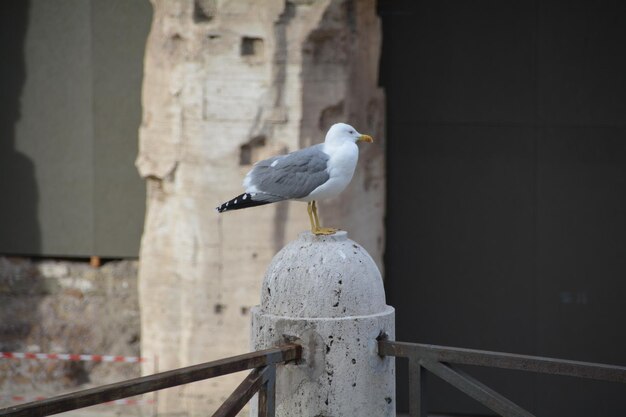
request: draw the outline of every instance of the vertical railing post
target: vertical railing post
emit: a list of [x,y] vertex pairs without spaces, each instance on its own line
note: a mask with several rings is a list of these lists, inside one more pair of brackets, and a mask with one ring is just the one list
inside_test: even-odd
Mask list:
[[411,357],[409,360],[409,417],[427,417],[426,396],[427,371],[421,366],[420,361],[416,358]]
[[276,374],[276,365],[272,365],[268,367],[267,378],[260,390],[258,395],[259,407],[259,417],[275,417],[275,396]]

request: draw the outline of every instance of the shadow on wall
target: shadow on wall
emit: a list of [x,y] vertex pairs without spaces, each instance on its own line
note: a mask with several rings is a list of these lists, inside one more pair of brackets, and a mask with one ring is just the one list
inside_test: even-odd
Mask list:
[[[35,167],[29,158],[15,149],[15,135],[16,125],[21,116],[20,101],[26,75],[24,51],[30,1],[2,1],[0,5],[0,60],[3,64],[0,68],[0,254],[27,254],[39,252],[40,246],[40,232],[37,217],[38,193],[35,177]],[[38,322],[38,306],[41,300],[39,285],[34,268],[15,268],[14,263],[5,258],[0,258],[0,350],[23,350],[24,343],[32,329],[32,323]],[[15,381],[11,377],[17,365],[4,360],[0,365],[0,388]]]
[[35,254],[39,252],[41,243],[40,230],[37,217],[38,191],[35,176],[35,168],[31,160],[15,148],[15,135],[16,125],[21,116],[21,105],[20,100],[26,77],[24,50],[30,1],[24,1],[0,1],[0,60],[3,64],[0,68],[0,220],[0,253],[25,254]]

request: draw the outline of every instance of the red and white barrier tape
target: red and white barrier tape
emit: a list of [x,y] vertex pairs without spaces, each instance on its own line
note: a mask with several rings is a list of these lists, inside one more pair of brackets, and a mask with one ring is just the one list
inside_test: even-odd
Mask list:
[[22,396],[0,395],[0,399],[7,400],[15,402],[27,402],[38,401],[46,399],[46,397],[40,396],[31,397],[23,396]]
[[[120,399],[104,403],[102,404],[109,405],[136,405],[153,404],[155,400],[147,398],[129,398],[127,399]],[[47,399],[47,397],[39,396],[31,396],[33,397],[23,396],[1,395],[0,394],[0,398],[6,400],[14,402],[28,402],[39,401]]]
[[68,354],[46,353],[14,352],[0,352],[0,358],[25,359],[51,359],[73,361],[111,362],[136,363],[146,361],[146,358],[141,357],[125,356],[103,355],[79,354]]

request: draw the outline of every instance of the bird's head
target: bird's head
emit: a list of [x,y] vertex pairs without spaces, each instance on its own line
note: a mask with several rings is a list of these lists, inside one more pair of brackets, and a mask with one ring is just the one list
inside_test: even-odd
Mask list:
[[337,123],[332,125],[326,135],[325,142],[337,142],[350,141],[355,143],[360,141],[367,142],[373,142],[372,136],[361,134],[353,127],[347,124],[343,123]]

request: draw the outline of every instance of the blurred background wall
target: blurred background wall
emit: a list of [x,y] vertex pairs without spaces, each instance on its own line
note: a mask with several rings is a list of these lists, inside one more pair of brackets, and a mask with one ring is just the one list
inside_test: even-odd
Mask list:
[[141,118],[140,91],[143,69],[143,52],[151,18],[151,7],[146,1],[98,0],[2,1],[0,48],[3,63],[0,68],[1,98],[0,125],[2,129],[0,140],[0,192],[4,199],[0,209],[0,253],[28,255],[65,256],[137,257],[145,209],[144,186],[133,165],[137,152],[137,131]]
[[[320,204],[322,223],[343,228],[369,251],[381,267],[384,244],[384,117],[383,95],[378,86],[380,27],[373,1],[264,1],[240,0],[224,2],[155,0],[153,23],[146,50],[142,124],[137,165],[148,186],[147,218],[140,253],[140,298],[142,317],[142,352],[148,356],[158,355],[161,369],[169,369],[249,351],[250,306],[258,304],[261,280],[271,259],[279,249],[309,227],[305,203],[287,202],[218,215],[213,208],[242,192],[242,179],[255,162],[275,154],[288,152],[323,141],[328,127],[342,120],[375,137],[375,144],[361,146],[359,166],[350,187],[337,199]],[[197,416],[215,410],[240,381],[239,374],[173,389],[159,396],[159,411],[168,413],[185,411]],[[144,371],[152,371],[148,362]]]
[[[622,53],[626,42],[626,3],[614,1],[391,1],[378,1],[384,31],[380,81],[387,95],[388,170],[386,276],[387,301],[397,309],[397,338],[401,340],[620,364],[626,364],[626,335],[619,330],[626,315],[626,192],[626,54]],[[470,373],[537,415],[566,416],[607,415],[626,416],[626,385],[490,370],[470,369]],[[489,411],[432,377],[428,395],[432,412],[490,415]],[[399,406],[406,409],[406,391],[399,390]]]
[[[149,2],[141,0],[17,0],[0,2],[0,255],[0,313],[0,352],[82,353],[108,353],[139,356],[140,326],[137,293],[137,259],[145,209],[145,186],[134,165],[138,149],[137,133],[141,117],[140,97],[145,44],[153,12]],[[101,384],[140,375],[138,364],[110,365],[92,362],[44,361],[1,359],[0,364],[0,405],[11,405],[16,397],[34,398],[53,395],[90,384]],[[92,268],[87,261],[92,255],[114,260],[99,268]]]

